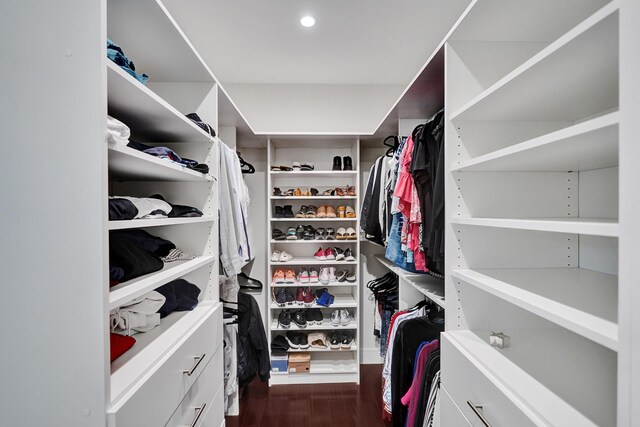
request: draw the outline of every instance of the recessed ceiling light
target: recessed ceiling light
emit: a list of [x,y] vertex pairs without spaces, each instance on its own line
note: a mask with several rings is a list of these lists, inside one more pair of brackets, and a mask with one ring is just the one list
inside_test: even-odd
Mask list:
[[300,23],[305,27],[311,27],[315,25],[316,21],[314,17],[310,16],[305,16],[301,18]]

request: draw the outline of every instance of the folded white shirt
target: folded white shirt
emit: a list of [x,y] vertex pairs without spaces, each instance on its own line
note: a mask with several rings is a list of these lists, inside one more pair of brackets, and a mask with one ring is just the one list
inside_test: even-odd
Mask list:
[[167,299],[161,294],[155,291],[152,291],[129,302],[126,306],[122,306],[110,311],[110,323],[112,332],[128,335],[133,335],[139,332],[147,332],[160,324],[160,314],[158,312]]

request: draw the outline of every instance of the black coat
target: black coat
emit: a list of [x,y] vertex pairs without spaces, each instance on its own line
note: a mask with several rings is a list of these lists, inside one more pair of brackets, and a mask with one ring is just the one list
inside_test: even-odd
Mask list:
[[241,388],[247,385],[254,379],[257,374],[262,382],[268,381],[270,377],[270,370],[271,368],[268,343],[258,304],[252,296],[239,292],[238,295],[238,302],[240,314],[238,328],[238,382]]

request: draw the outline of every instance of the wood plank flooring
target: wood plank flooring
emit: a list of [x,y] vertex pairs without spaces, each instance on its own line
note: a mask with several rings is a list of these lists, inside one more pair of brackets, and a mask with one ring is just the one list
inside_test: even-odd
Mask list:
[[335,427],[360,426],[373,427],[390,425],[381,420],[381,375],[382,365],[361,365],[361,385],[349,384],[284,385],[269,387],[257,380],[249,385],[241,401],[239,417],[226,417],[226,427],[307,427]]

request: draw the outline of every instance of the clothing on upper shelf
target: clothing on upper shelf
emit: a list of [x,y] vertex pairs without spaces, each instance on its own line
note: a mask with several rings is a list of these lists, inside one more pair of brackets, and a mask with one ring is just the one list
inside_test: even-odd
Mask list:
[[397,148],[391,157],[383,156],[377,159],[371,169],[361,213],[361,227],[367,239],[386,246],[386,257],[400,267],[411,272],[425,272],[435,277],[443,278],[441,273],[444,269],[444,154],[443,143],[444,137],[444,113],[442,109],[425,123],[417,126],[409,137],[398,140]]
[[191,254],[186,254],[180,249],[174,248],[176,249],[171,249],[169,253],[165,256],[161,257],[161,260],[166,263],[171,262],[191,260],[197,258],[197,255]]
[[210,173],[208,165],[199,163],[197,161],[181,157],[172,150],[166,147],[158,146],[151,146],[134,141],[130,141],[126,146],[129,147],[161,159],[169,160],[174,163],[179,164],[188,168],[204,174]]
[[[126,200],[132,203],[137,211],[137,214],[132,218],[123,218],[126,219],[138,219],[143,218],[147,219],[160,218],[167,218],[172,210],[172,206],[165,201],[155,198],[140,198],[125,196],[109,197],[110,215],[112,211],[111,206],[111,200],[118,200],[117,204],[121,209],[117,212],[124,212],[129,215],[132,209],[122,209],[123,203],[121,200]],[[109,220],[113,220],[117,219],[110,216]]]
[[223,270],[227,276],[233,276],[241,273],[241,268],[253,258],[250,249],[247,230],[248,218],[248,210],[250,201],[248,189],[245,183],[241,170],[240,162],[236,152],[228,147],[224,143],[220,143],[219,198],[219,205],[220,259]]
[[145,74],[141,74],[136,72],[134,63],[130,59],[125,56],[124,52],[121,47],[117,45],[111,40],[107,37],[107,54],[108,58],[118,65],[129,74],[135,78],[144,85],[150,77]]
[[161,316],[158,311],[164,304],[166,299],[163,295],[156,291],[152,291],[144,295],[134,299],[125,305],[110,311],[110,320],[111,332],[118,333],[129,336],[139,332],[146,332],[159,325]]
[[110,361],[112,362],[115,360],[131,348],[136,342],[135,338],[114,333],[110,333]]
[[215,137],[216,135],[215,130],[208,124],[202,121],[198,114],[194,113],[193,113],[186,114],[187,119],[188,118],[192,121],[198,126],[210,135]]
[[165,239],[153,235],[141,229],[128,229],[124,230],[112,231],[110,234],[111,238],[118,236],[130,241],[143,249],[158,257],[167,256],[171,250],[177,247],[171,242]]
[[154,290],[165,297],[165,302],[158,311],[161,319],[176,311],[192,311],[198,304],[198,297],[201,291],[199,287],[183,279],[176,279]]
[[109,221],[118,220],[130,220],[136,218],[138,215],[138,210],[134,204],[129,200],[122,198],[114,197],[110,197],[108,201],[109,207]]
[[127,236],[119,233],[111,232],[109,240],[110,281],[117,282],[127,281],[162,269],[164,265],[158,256],[143,248],[134,242],[127,238]]
[[200,217],[204,214],[198,209],[194,207],[190,206],[173,204],[174,203],[167,202],[163,196],[159,194],[153,194],[150,198],[164,201],[170,205],[172,209],[169,213],[168,217]]
[[107,122],[108,142],[115,144],[122,144],[126,145],[129,141],[131,135],[130,128],[126,125],[120,121],[110,116],[107,116]]

